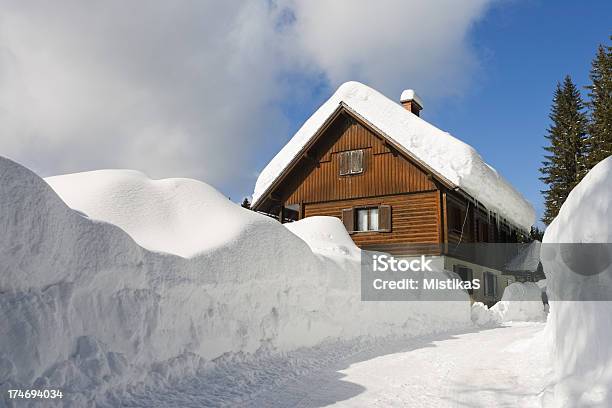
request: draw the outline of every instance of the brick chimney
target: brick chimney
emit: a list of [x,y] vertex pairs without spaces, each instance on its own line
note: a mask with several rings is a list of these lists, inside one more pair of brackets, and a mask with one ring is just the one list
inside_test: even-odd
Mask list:
[[401,93],[400,101],[403,107],[417,116],[420,116],[420,112],[423,108],[423,103],[420,97],[416,94],[414,90],[410,89],[406,89]]

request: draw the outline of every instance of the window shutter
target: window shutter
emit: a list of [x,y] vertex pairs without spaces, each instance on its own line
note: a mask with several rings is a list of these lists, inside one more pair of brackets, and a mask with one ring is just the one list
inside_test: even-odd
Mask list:
[[339,153],[339,169],[340,175],[346,175],[348,172],[348,159],[347,161],[348,156],[346,152],[343,152]]
[[355,220],[354,211],[353,207],[348,209],[343,209],[342,212],[342,221],[346,229],[349,234],[354,232],[354,222]]
[[362,151],[361,166],[362,172],[366,172],[367,168],[368,151],[369,150],[360,150]]
[[379,231],[386,232],[391,232],[392,228],[392,221],[391,206],[387,205],[381,205],[378,207],[379,227]]
[[350,152],[351,156],[351,165],[350,172],[354,174],[359,173],[363,171],[363,150],[355,150]]

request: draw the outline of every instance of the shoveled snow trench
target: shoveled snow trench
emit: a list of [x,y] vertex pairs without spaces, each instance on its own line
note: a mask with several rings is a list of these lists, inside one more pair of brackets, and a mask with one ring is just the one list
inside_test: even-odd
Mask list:
[[[303,351],[287,359],[223,364],[204,378],[196,379],[183,384],[172,392],[164,391],[163,406],[312,407],[334,406],[349,407],[540,407],[540,397],[550,375],[543,332],[544,323],[515,323],[500,327],[429,336],[412,339],[401,339],[330,346]],[[128,406],[157,406],[159,395],[133,395],[127,400]]]

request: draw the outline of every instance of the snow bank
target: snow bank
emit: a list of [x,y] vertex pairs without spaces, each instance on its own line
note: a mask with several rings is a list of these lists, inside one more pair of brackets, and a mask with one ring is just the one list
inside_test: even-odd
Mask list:
[[359,261],[350,255],[355,250],[339,231],[337,222],[324,219],[301,222],[287,228],[273,220],[236,206],[207,185],[189,180],[149,180],[139,173],[104,171],[49,179],[51,185],[79,212],[68,207],[45,181],[24,167],[0,157],[0,345],[0,392],[5,397],[7,388],[62,387],[76,407],[112,398],[115,390],[139,383],[158,389],[213,365],[219,356],[259,352],[277,353],[315,345],[325,341],[389,335],[413,336],[467,326],[470,320],[469,303],[465,302],[360,302]]
[[[545,273],[550,306],[547,331],[551,334],[553,362],[555,377],[545,400],[545,406],[564,407],[587,406],[607,407],[612,406],[612,346],[610,342],[612,335],[612,301],[566,301],[567,296],[581,294],[594,279],[572,272],[569,267],[573,261],[571,253],[559,254],[547,249],[546,244],[563,243],[612,243],[612,156],[596,165],[570,194],[554,221],[550,224],[544,235],[542,260]],[[597,275],[596,284],[601,287],[610,286],[612,282],[612,264],[608,264],[607,268]],[[612,259],[612,253],[598,255],[607,255],[608,259]],[[560,292],[564,298],[559,298]]]
[[546,291],[547,284],[547,280],[546,279],[542,279],[537,282],[536,283],[540,289],[544,292]]
[[106,221],[118,226],[128,233],[140,246],[153,251],[167,252],[185,257],[189,257],[236,239],[247,226],[255,228],[264,220],[252,212],[243,212],[239,206],[227,205],[229,199],[207,184],[191,179],[174,179],[152,180],[142,173],[130,170],[101,170],[89,172],[50,177],[45,180],[68,206],[85,214],[93,219]]
[[496,325],[501,323],[498,319],[498,315],[491,312],[491,311],[484,303],[480,302],[476,302],[472,304],[471,319],[473,323],[479,326],[489,326]]
[[519,321],[546,321],[546,316],[545,310],[542,298],[542,293],[541,289],[536,283],[530,282],[520,283],[522,282],[515,282],[505,288],[502,299],[490,308],[491,313],[495,315],[495,320],[500,322]]
[[388,137],[435,171],[480,201],[489,209],[497,212],[525,230],[529,230],[535,219],[535,212],[531,204],[500,175],[495,169],[483,161],[474,148],[414,115],[398,104],[371,88],[358,82],[347,82],[342,85],[303,125],[288,143],[261,172],[254,189],[253,198],[255,204],[260,198],[338,107],[341,102],[357,113]]
[[476,302],[472,305],[471,318],[472,322],[479,326],[489,326],[507,322],[528,321],[545,321],[547,316],[547,311],[542,300],[542,290],[538,284],[530,282],[523,283],[519,282],[515,282],[505,288],[501,300],[489,308],[481,302]]
[[314,252],[322,254],[333,255],[339,254],[354,257],[359,257],[361,253],[360,249],[355,245],[343,224],[338,218],[326,216],[315,216],[306,218],[296,222],[284,224],[289,230],[304,241],[311,249]]

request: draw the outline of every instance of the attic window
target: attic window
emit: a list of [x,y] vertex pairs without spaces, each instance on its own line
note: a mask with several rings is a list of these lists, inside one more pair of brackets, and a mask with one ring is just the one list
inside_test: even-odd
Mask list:
[[363,159],[364,153],[362,149],[358,150],[347,151],[339,153],[339,170],[341,176],[346,175],[358,174],[363,172],[364,168],[363,163]]

